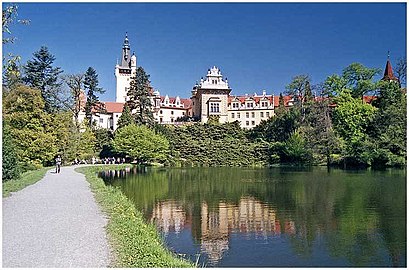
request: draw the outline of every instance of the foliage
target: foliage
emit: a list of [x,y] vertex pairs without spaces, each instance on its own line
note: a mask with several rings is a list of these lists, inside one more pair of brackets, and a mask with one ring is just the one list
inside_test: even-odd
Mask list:
[[98,79],[98,75],[95,70],[91,67],[89,67],[86,72],[83,84],[84,84],[84,88],[87,92],[87,98],[85,106],[85,111],[87,122],[88,127],[92,128],[92,114],[94,110],[97,112],[101,112],[104,110],[103,109],[99,101],[99,96],[98,98],[97,93],[103,93],[105,92],[102,88],[98,87],[99,82]]
[[299,130],[296,130],[289,138],[285,143],[284,145],[282,159],[283,162],[296,163],[310,163],[312,160],[312,154],[310,150],[306,147],[306,143],[305,139],[301,135]]
[[397,82],[391,81],[393,82],[382,82],[379,84],[380,88],[380,95],[377,104],[379,107],[375,114],[373,124],[373,132],[372,136],[373,140],[373,160],[374,164],[381,166],[404,166],[406,162],[407,149],[406,144],[407,133],[406,126],[407,120],[406,107],[406,98],[399,86]]
[[59,95],[60,88],[61,84],[59,81],[59,75],[63,72],[60,67],[52,67],[56,57],[49,52],[48,47],[42,46],[39,51],[33,53],[33,60],[28,60],[26,65],[24,67],[25,74],[23,78],[23,81],[30,86],[37,89],[41,90],[41,94],[45,102],[44,110],[49,113],[54,112],[60,109],[62,99]]
[[346,146],[344,153],[345,158],[352,164],[359,164],[370,165],[370,159],[368,151],[370,150],[370,146],[368,144],[368,136],[369,128],[373,120],[376,109],[372,105],[363,103],[360,99],[353,98],[350,90],[345,90],[341,92],[340,96],[334,99],[337,105],[334,111],[332,119],[334,124],[335,129],[345,142]]
[[231,123],[219,124],[215,125],[211,124],[205,124],[203,125],[198,123],[187,126],[175,126],[163,127],[160,132],[166,136],[171,143],[170,151],[171,157],[170,164],[177,165],[204,166],[256,166],[268,163],[269,157],[269,146],[260,141],[252,143],[246,138],[245,132],[237,121]]
[[131,201],[118,189],[111,186],[106,186],[101,178],[97,178],[97,172],[104,170],[123,168],[119,166],[105,166],[103,167],[85,167],[77,169],[81,173],[85,174],[87,181],[89,182],[98,202],[108,216],[107,232],[115,254],[115,258],[112,267],[123,268],[137,268],[152,267],[156,268],[185,267],[194,267],[192,263],[177,257],[168,250],[166,248],[154,225],[145,223],[142,215],[135,207]]
[[3,103],[4,113],[3,118],[10,126],[10,134],[14,140],[16,148],[16,153],[24,169],[40,167],[48,164],[52,162],[57,151],[55,137],[50,131],[50,126],[51,120],[50,115],[44,112],[44,103],[40,91],[20,84],[18,87],[14,89],[4,98]]
[[95,147],[94,151],[95,153],[99,153],[104,149],[111,146],[113,138],[113,134],[111,130],[103,128],[98,128],[93,131],[95,138]]
[[348,83],[347,79],[338,75],[334,74],[326,78],[325,82],[324,82],[322,95],[325,96],[330,97],[334,97],[340,94],[343,89],[345,89]]
[[118,120],[117,128],[121,128],[131,124],[134,124],[135,122],[134,118],[132,116],[131,111],[127,103],[125,103],[122,113]]
[[395,72],[400,84],[406,85],[406,80],[407,66],[407,62],[405,58],[399,58],[395,66]]
[[134,116],[135,122],[136,124],[145,125],[152,127],[154,126],[154,119],[152,111],[152,102],[150,96],[151,89],[150,85],[149,76],[142,67],[138,67],[136,71],[135,76],[131,77],[130,86],[127,96],[129,97],[127,104]]
[[312,96],[310,84],[311,78],[307,75],[298,75],[294,77],[293,78],[291,82],[291,83],[286,86],[286,90],[285,93],[293,97],[296,104],[298,104],[302,106],[303,104],[307,99],[308,98]]
[[15,39],[15,37],[7,37],[5,36],[10,36],[12,34],[10,29],[11,25],[15,23],[16,22],[23,24],[29,24],[30,21],[28,20],[21,19],[17,19],[18,15],[18,5],[14,4],[8,4],[3,8],[2,13],[2,32],[3,36],[2,43],[5,44],[10,43],[14,43]]
[[51,167],[45,167],[43,168],[29,171],[22,173],[20,177],[18,179],[14,178],[9,181],[3,183],[2,186],[3,198],[9,196],[11,192],[16,192],[23,189],[24,188],[37,182],[42,179],[45,175],[47,171],[51,169]]
[[145,126],[139,126],[132,124],[116,130],[113,142],[113,147],[115,151],[119,153],[124,154],[136,160],[140,163],[158,161],[162,162],[166,160],[168,155],[169,147],[169,143],[167,139],[160,134],[155,134],[155,132],[149,128]]
[[300,108],[296,107],[291,107],[288,111],[284,109],[285,110],[277,110],[277,114],[265,121],[263,121],[249,132],[249,138],[253,140],[260,138],[266,141],[271,142],[277,142],[275,141],[283,142],[287,140],[292,134],[300,125]]
[[10,127],[8,127],[7,123],[3,122],[3,130],[2,153],[2,183],[9,180],[18,179],[20,175],[20,171],[18,163],[18,157],[16,154],[14,143],[10,133]]
[[342,77],[346,80],[348,89],[351,89],[351,93],[352,97],[357,98],[362,98],[367,93],[375,90],[377,85],[373,81],[374,76],[379,74],[381,70],[377,68],[368,68],[363,65],[359,63],[353,63],[346,67],[343,71]]

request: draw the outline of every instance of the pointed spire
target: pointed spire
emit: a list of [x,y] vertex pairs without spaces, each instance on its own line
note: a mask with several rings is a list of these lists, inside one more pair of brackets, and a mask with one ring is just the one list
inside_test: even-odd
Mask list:
[[383,76],[382,80],[389,81],[398,81],[397,77],[394,76],[392,66],[389,59],[390,59],[390,51],[388,51],[388,54],[387,61],[384,73],[384,78]]

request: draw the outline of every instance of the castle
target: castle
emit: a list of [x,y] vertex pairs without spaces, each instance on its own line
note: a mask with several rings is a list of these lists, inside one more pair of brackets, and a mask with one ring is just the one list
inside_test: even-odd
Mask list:
[[[208,70],[206,76],[194,85],[192,90],[190,98],[170,97],[167,95],[161,96],[159,92],[152,89],[151,94],[151,100],[155,121],[161,124],[181,125],[186,123],[186,120],[191,121],[198,121],[201,123],[205,123],[212,118],[217,120],[221,123],[238,121],[241,127],[248,129],[255,127],[263,120],[266,120],[275,115],[275,110],[279,105],[279,97],[272,95],[268,95],[264,89],[260,95],[254,93],[253,95],[237,96],[231,95],[232,90],[229,86],[227,78],[223,78],[221,71],[218,67],[214,66]],[[92,121],[99,127],[112,130],[116,130],[118,121],[122,113],[125,102],[128,100],[127,93],[128,92],[131,78],[135,73],[137,68],[137,58],[135,54],[130,54],[131,49],[127,34],[126,35],[123,44],[121,58],[117,63],[115,67],[116,87],[116,102],[103,102],[105,113],[95,113],[92,117]],[[391,65],[388,58],[384,78],[395,80]],[[284,105],[287,107],[293,105],[293,99],[288,96],[284,96]],[[84,113],[80,118],[81,122],[85,117]]]
[[[266,120],[274,115],[274,108],[278,106],[278,98],[273,95],[268,95],[263,90],[261,95],[232,96],[227,78],[223,78],[221,71],[218,67],[214,66],[208,70],[205,79],[202,77],[200,81],[193,86],[191,98],[170,97],[167,95],[161,96],[159,92],[152,90],[151,98],[154,118],[159,124],[165,124],[180,125],[186,123],[180,120],[185,119],[194,120],[205,124],[212,116],[221,123],[239,121],[242,128],[252,128],[259,124],[262,120]],[[102,102],[105,109],[105,113],[95,113],[92,117],[92,121],[99,127],[112,130],[116,130],[118,121],[122,113],[125,102],[128,100],[127,93],[128,92],[131,78],[135,73],[137,68],[137,58],[134,52],[131,56],[131,48],[127,33],[122,46],[121,58],[115,66],[116,88],[116,98],[115,102]],[[80,122],[84,119],[86,115],[81,115]]]

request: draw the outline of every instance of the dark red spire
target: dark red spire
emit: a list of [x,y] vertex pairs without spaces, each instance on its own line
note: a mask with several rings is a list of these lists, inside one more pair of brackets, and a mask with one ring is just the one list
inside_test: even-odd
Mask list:
[[383,76],[382,80],[389,81],[398,81],[398,78],[394,76],[392,66],[389,59],[389,51],[388,53],[388,58],[385,69],[384,74],[384,78]]

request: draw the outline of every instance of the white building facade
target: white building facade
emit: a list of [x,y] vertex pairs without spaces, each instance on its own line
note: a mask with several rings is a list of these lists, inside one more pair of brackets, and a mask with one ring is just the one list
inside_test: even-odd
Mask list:
[[[178,97],[160,96],[159,92],[152,89],[151,93],[152,107],[154,117],[157,122],[161,124],[167,124],[178,125],[195,120],[201,123],[207,123],[210,117],[222,123],[238,121],[243,128],[252,128],[259,124],[262,120],[266,120],[274,115],[274,108],[279,104],[273,95],[267,95],[265,91],[260,95],[255,94],[251,96],[230,96],[232,90],[229,86],[227,78],[223,78],[221,70],[218,67],[214,66],[208,70],[205,79],[202,76],[201,81],[195,84],[191,92],[191,98],[187,99]],[[99,127],[112,130],[116,130],[118,121],[122,113],[124,105],[128,99],[127,93],[129,89],[131,78],[135,75],[137,67],[137,58],[135,54],[130,54],[131,49],[129,40],[126,33],[122,48],[121,57],[115,66],[116,90],[116,98],[115,102],[102,102],[106,112],[102,113],[95,112],[92,118],[93,122]],[[85,117],[85,113],[81,113],[81,120]]]

